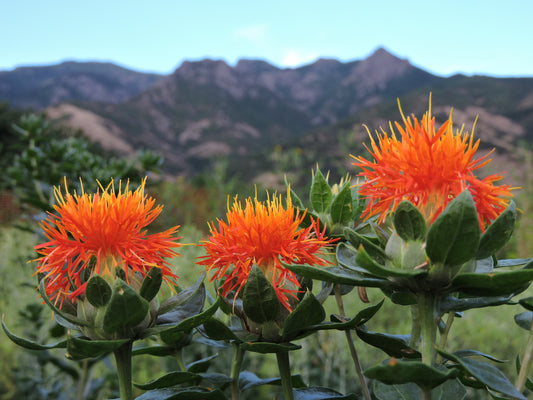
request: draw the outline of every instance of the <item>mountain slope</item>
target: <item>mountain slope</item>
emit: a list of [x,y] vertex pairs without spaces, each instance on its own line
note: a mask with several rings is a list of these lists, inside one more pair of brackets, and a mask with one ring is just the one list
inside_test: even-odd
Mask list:
[[13,106],[23,108],[42,108],[63,102],[77,101],[81,100],[93,102],[119,103],[151,86],[160,79],[161,75],[136,72],[109,63],[87,62],[65,62],[57,65],[38,67],[19,67],[12,71],[0,71],[0,100],[8,101]]

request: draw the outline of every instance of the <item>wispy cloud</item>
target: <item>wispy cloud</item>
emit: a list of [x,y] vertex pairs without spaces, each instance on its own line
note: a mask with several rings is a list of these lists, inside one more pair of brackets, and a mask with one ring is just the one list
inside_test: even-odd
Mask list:
[[267,29],[267,25],[263,24],[257,24],[255,25],[245,26],[237,29],[233,32],[233,36],[237,38],[242,39],[255,44],[262,41],[266,38]]

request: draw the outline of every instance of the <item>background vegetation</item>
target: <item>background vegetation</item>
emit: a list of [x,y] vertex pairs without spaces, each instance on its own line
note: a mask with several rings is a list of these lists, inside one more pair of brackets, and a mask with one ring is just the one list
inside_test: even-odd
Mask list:
[[[53,203],[52,188],[66,175],[71,188],[76,188],[81,175],[86,191],[98,179],[105,183],[112,179],[130,179],[134,185],[150,171],[156,171],[162,160],[152,153],[140,153],[131,159],[118,158],[99,149],[74,132],[56,128],[42,116],[24,115],[2,104],[0,108],[1,164],[3,173],[0,180],[0,312],[14,332],[42,343],[52,341],[65,333],[53,321],[48,308],[42,307],[36,290],[37,278],[31,261],[35,256],[33,246],[41,240],[37,225],[40,213]],[[223,216],[230,198],[236,195],[243,198],[257,191],[262,195],[264,187],[283,190],[284,179],[296,183],[293,189],[303,197],[308,189],[305,182],[310,181],[309,154],[296,148],[286,151],[278,147],[265,156],[270,167],[259,187],[234,177],[230,160],[218,159],[210,170],[192,178],[170,178],[151,173],[148,183],[150,193],[165,207],[154,229],[180,225],[181,242],[191,244],[180,249],[181,257],[174,260],[175,270],[183,287],[191,286],[204,270],[195,264],[195,259],[203,254],[197,245],[207,233],[207,222]],[[83,367],[65,359],[63,350],[51,350],[47,352],[28,352],[17,347],[1,333],[0,338],[0,399],[70,399]],[[490,309],[472,310],[456,321],[448,350],[472,348],[509,361],[502,367],[510,378],[515,378],[514,356],[526,344],[526,334],[513,322],[513,316],[518,310],[506,306],[498,315]],[[302,342],[303,349],[290,353],[294,371],[301,374],[305,382],[336,389],[343,393],[359,391],[353,365],[346,350],[343,332],[324,331],[309,337]],[[533,168],[531,153],[526,150],[516,151],[523,164],[523,189],[517,192],[516,201],[521,211],[518,230],[501,257],[527,257],[533,254],[533,227],[531,220],[533,190],[529,184]],[[384,307],[369,323],[369,330],[409,334],[409,315],[386,301]],[[106,359],[91,368],[91,400],[117,397],[112,361]],[[138,356],[134,363],[134,381],[143,383],[177,367],[175,359]],[[275,375],[275,359],[269,356],[247,355],[242,370],[251,370],[264,379]],[[360,342],[356,342],[364,368],[387,358],[385,354]],[[185,354],[185,364],[216,354],[213,348],[193,342]],[[228,364],[232,352],[222,347],[212,368],[215,373]],[[363,306],[355,291],[346,298],[346,308],[355,312]],[[274,389],[268,387],[250,391],[249,397],[271,399]],[[378,290],[368,289],[370,302],[375,303],[385,296]],[[336,310],[333,299],[326,306],[333,314]],[[480,394],[471,391],[469,398],[482,398]],[[336,172],[340,176],[342,163]],[[533,294],[531,288],[525,295]]]

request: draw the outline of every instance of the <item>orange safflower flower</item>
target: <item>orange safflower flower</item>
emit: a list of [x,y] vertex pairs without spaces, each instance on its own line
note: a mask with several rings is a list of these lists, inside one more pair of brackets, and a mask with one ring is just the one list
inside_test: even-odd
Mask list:
[[257,264],[275,289],[278,299],[287,309],[291,309],[288,300],[288,296],[296,297],[299,289],[299,282],[294,274],[281,263],[295,264],[326,265],[328,262],[322,258],[323,248],[333,242],[325,237],[325,230],[320,231],[317,221],[313,221],[312,225],[306,228],[298,228],[306,215],[293,207],[289,194],[286,209],[281,205],[281,196],[268,199],[264,204],[255,198],[247,198],[245,207],[235,198],[232,209],[227,212],[227,222],[218,219],[218,230],[213,223],[209,224],[211,237],[202,244],[207,253],[198,264],[205,265],[208,271],[216,271],[210,280],[224,280],[221,289],[223,297],[235,289],[235,298],[246,282],[253,264]]
[[47,217],[40,225],[49,241],[35,246],[36,251],[42,256],[33,261],[38,261],[37,273],[42,274],[46,284],[46,293],[53,301],[62,303],[65,298],[75,299],[85,293],[86,282],[91,273],[115,276],[116,268],[122,268],[128,281],[135,272],[144,277],[153,266],[161,268],[165,282],[177,277],[169,269],[170,264],[163,258],[179,255],[172,248],[180,247],[176,240],[181,239],[174,236],[180,226],[174,227],[161,233],[147,234],[145,229],[161,212],[163,206],[154,207],[155,200],[144,193],[145,179],[136,191],[129,190],[129,184],[115,191],[113,182],[93,195],[85,194],[82,186],[81,195],[69,194],[65,184],[65,196],[59,187],[55,187],[55,194],[58,204],[54,208],[57,214],[49,213]]
[[363,169],[359,176],[366,178],[359,188],[359,194],[368,199],[368,204],[362,215],[366,218],[378,216],[378,222],[383,222],[388,215],[393,212],[401,201],[405,199],[417,206],[430,222],[434,221],[452,199],[466,189],[470,190],[476,205],[482,230],[507,207],[508,198],[512,196],[509,185],[497,186],[493,184],[501,179],[503,175],[491,175],[483,179],[476,178],[474,172],[491,161],[488,157],[490,153],[482,157],[474,159],[480,140],[474,141],[473,134],[464,133],[462,128],[454,133],[451,112],[448,120],[436,131],[435,126],[435,118],[431,116],[431,106],[420,122],[413,116],[413,120],[404,116],[400,107],[404,127],[396,121],[395,125],[400,134],[399,140],[390,124],[391,136],[381,129],[377,144],[369,133],[371,141],[371,149],[365,146],[374,159],[369,161],[363,157],[354,157],[356,162],[352,164]]

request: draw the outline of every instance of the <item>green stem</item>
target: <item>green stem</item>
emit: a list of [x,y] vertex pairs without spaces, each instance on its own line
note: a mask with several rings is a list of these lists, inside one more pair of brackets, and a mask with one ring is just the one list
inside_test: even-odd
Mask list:
[[[441,340],[439,346],[440,350],[444,350],[451,327],[453,323],[455,314],[454,312],[449,312],[447,318],[446,323],[444,331],[441,336]],[[442,356],[438,356],[437,361],[441,360]]]
[[418,303],[411,306],[411,320],[412,322],[410,339],[409,346],[412,348],[416,348],[419,340],[421,332],[420,315]]
[[179,367],[182,372],[184,372],[186,371],[186,367],[183,360],[182,348],[180,348],[176,353],[176,359]]
[[81,362],[81,375],[78,382],[77,393],[76,400],[82,400],[85,398],[84,394],[88,379],[89,375],[89,360],[86,359]]
[[232,381],[231,386],[231,400],[238,400],[240,395],[239,382],[239,377],[241,366],[243,359],[244,355],[244,351],[240,348],[239,344],[233,343],[233,356],[231,374]]
[[533,359],[533,324],[530,329],[529,334],[528,340],[522,361],[518,377],[515,386],[518,391],[523,392],[527,378],[528,373]]
[[[367,400],[371,400],[370,392],[365,378],[363,374],[362,369],[355,346],[352,337],[350,330],[346,330],[345,333],[347,341],[351,356],[352,357],[358,378],[361,385],[364,397]],[[341,292],[341,287],[339,284],[335,284],[335,296],[338,308],[341,315],[345,317],[345,312]]]
[[276,355],[281,379],[283,395],[284,395],[284,400],[293,400],[293,393],[292,388],[291,373],[289,357],[289,352],[277,352]]
[[132,341],[129,341],[114,351],[118,374],[119,382],[120,396],[120,400],[133,400],[132,377]]
[[437,326],[436,319],[437,298],[430,293],[422,293],[418,298],[419,314],[420,320],[421,336],[420,351],[422,355],[422,362],[430,366],[434,365],[436,353],[435,348]]

